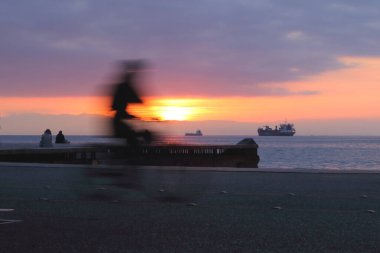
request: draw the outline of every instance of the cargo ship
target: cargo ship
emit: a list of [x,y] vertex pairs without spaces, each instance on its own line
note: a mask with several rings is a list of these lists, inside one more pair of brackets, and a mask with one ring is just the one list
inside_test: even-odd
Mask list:
[[273,130],[270,126],[266,126],[258,128],[258,135],[261,136],[293,136],[296,132],[295,127],[294,129],[294,124],[288,123],[282,123],[278,128],[277,124]]
[[185,136],[203,136],[202,132],[200,131],[202,130],[196,130],[196,132],[194,133],[185,133]]

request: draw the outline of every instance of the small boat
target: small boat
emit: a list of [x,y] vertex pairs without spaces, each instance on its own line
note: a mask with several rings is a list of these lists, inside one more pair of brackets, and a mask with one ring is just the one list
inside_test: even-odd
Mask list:
[[202,132],[200,131],[202,130],[196,130],[196,132],[194,133],[185,133],[185,136],[203,136]]
[[288,123],[281,123],[279,127],[275,126],[275,129],[270,128],[272,127],[266,126],[258,128],[258,132],[259,136],[293,136],[296,132],[295,127],[294,129],[294,124]]

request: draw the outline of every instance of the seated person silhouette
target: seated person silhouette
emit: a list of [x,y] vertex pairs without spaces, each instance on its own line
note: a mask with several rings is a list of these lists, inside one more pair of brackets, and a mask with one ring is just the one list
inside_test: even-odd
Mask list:
[[44,133],[41,137],[40,143],[40,147],[52,147],[53,145],[52,140],[52,136],[51,131],[50,129],[46,129]]
[[56,136],[55,143],[58,144],[68,144],[69,142],[69,141],[65,139],[65,137],[62,132],[61,129],[58,134]]

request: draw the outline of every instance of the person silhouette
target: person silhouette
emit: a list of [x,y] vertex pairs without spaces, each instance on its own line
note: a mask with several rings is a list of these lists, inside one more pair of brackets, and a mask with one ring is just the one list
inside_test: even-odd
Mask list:
[[62,131],[60,130],[58,134],[56,136],[55,143],[58,144],[64,144],[69,143],[68,139],[67,141],[65,137],[66,136],[64,136]]
[[52,134],[50,129],[46,129],[44,133],[41,137],[40,143],[40,147],[51,147],[53,146],[52,139]]
[[120,81],[115,84],[113,96],[112,109],[115,113],[112,123],[113,127],[113,131],[114,137],[119,138],[125,138],[127,142],[127,145],[133,148],[136,148],[138,144],[137,134],[133,127],[124,121],[130,119],[137,118],[128,112],[128,105],[132,103],[143,103],[139,93],[136,88],[137,79],[140,71],[144,69],[144,62],[137,60],[134,61],[126,61],[122,63],[122,68],[123,68],[121,76]]
[[[134,61],[126,61],[122,63],[122,72],[120,80],[114,85],[113,99],[111,108],[115,113],[112,120],[113,134],[115,138],[124,138],[126,141],[126,146],[125,153],[122,155],[128,157],[128,165],[134,165],[138,163],[139,152],[138,154],[139,146],[139,136],[147,137],[151,137],[150,132],[146,130],[142,133],[138,133],[126,120],[136,118],[136,117],[128,112],[128,105],[134,103],[144,103],[136,87],[137,81],[139,74],[144,68],[144,62],[137,60]],[[121,187],[132,188],[139,188],[138,180],[139,174],[136,166],[128,166],[128,168],[119,180],[119,184]]]

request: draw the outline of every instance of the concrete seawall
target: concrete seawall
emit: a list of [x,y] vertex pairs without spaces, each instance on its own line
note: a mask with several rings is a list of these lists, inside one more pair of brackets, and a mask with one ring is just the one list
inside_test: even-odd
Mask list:
[[6,149],[0,149],[0,162],[22,162],[57,163],[69,163],[73,164],[80,163],[84,164],[99,163],[103,160],[112,159],[118,159],[123,160],[128,159],[139,165],[155,165],[178,166],[206,166],[213,167],[217,166],[226,167],[239,167],[258,168],[259,158],[257,153],[258,145],[250,145],[160,145],[141,146],[138,150],[131,150],[122,146],[112,145],[95,145],[87,147],[74,147],[68,146],[64,147],[44,148]]

